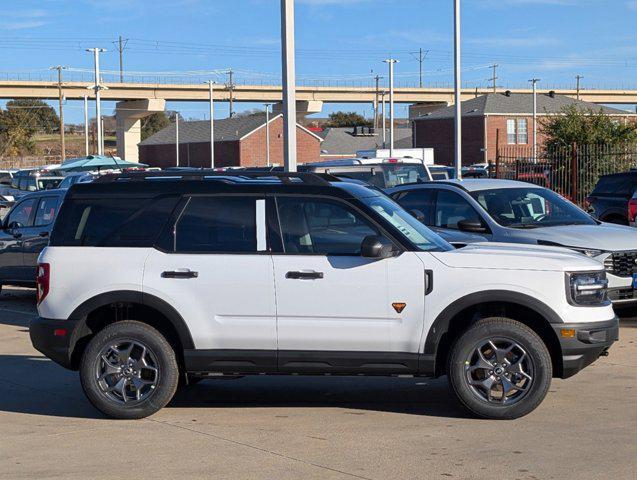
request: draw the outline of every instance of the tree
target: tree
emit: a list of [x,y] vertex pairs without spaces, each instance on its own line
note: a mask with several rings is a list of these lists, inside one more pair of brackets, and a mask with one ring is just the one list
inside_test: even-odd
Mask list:
[[59,118],[56,110],[45,102],[37,99],[26,98],[24,99],[16,99],[8,101],[6,105],[7,109],[11,111],[16,110],[21,110],[26,113],[29,113],[26,117],[36,130],[36,132],[48,133],[49,134],[59,131]]
[[633,122],[627,124],[603,113],[601,107],[598,112],[591,109],[584,110],[572,105],[562,108],[562,115],[548,116],[540,123],[542,133],[546,136],[545,148],[549,151],[562,147],[567,147],[574,144],[581,145],[599,145],[612,146],[637,141],[637,124]]
[[7,155],[12,156],[24,153],[33,153],[35,149],[35,143],[32,136],[38,131],[38,121],[30,110],[19,108],[12,108],[5,110],[0,110],[0,155]]
[[166,112],[156,112],[143,119],[142,122],[141,139],[144,140],[169,125],[171,121]]
[[372,126],[372,122],[366,119],[362,116],[354,112],[345,112],[340,111],[329,114],[329,119],[327,125],[329,127],[345,127],[368,126]]

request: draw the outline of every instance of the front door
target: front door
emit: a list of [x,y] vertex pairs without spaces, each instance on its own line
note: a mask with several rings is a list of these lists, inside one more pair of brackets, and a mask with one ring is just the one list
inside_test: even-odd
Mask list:
[[274,286],[272,261],[266,246],[265,219],[265,200],[253,196],[191,196],[177,219],[166,251],[153,250],[146,261],[143,284],[144,293],[158,297],[173,306],[182,316],[188,326],[197,351],[185,353],[195,357],[185,359],[202,371],[263,371],[276,369],[276,326]]
[[31,280],[35,279],[37,264],[37,260],[40,253],[49,243],[49,236],[60,202],[60,197],[53,195],[39,198],[32,225],[23,229],[22,234],[23,249],[24,275]]
[[36,198],[29,198],[20,202],[13,208],[4,221],[2,230],[0,232],[0,282],[14,282],[35,281],[35,274],[29,278],[25,270],[25,266],[23,250],[24,234],[32,226],[38,199]]
[[424,313],[425,280],[423,264],[413,252],[405,252],[395,257],[383,259],[362,258],[360,254],[362,240],[369,235],[384,235],[369,219],[346,203],[319,197],[280,196],[276,198],[283,252],[273,252],[277,307],[279,370],[285,372],[331,371],[348,373],[363,372],[411,371],[415,369]]

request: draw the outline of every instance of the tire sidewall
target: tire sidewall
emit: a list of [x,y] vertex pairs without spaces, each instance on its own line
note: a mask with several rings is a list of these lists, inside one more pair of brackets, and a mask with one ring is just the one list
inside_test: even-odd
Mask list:
[[[174,350],[166,340],[157,330],[141,322],[129,321],[124,321],[109,325],[95,335],[88,344],[82,356],[80,367],[80,378],[82,387],[90,402],[99,410],[110,417],[122,419],[137,419],[149,416],[161,409],[172,399],[178,384],[179,372]],[[152,352],[157,360],[159,371],[159,380],[153,394],[140,403],[130,406],[120,405],[109,399],[101,392],[95,373],[101,350],[110,343],[126,340],[134,340],[139,341],[148,347]]]
[[[495,419],[512,419],[521,417],[533,411],[544,399],[550,386],[552,375],[552,365],[550,356],[545,344],[536,333],[524,324],[505,318],[492,318],[479,321],[458,337],[451,349],[448,366],[448,378],[452,392],[461,403],[473,413],[481,417]],[[509,405],[498,405],[492,404],[478,397],[469,384],[465,372],[466,360],[481,341],[495,338],[508,338],[518,343],[529,355],[533,364],[534,374],[530,392],[516,403]]]

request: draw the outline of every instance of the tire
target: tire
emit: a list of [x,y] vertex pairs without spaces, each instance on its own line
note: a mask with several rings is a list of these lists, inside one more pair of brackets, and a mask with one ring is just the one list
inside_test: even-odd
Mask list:
[[491,419],[513,419],[521,417],[533,411],[544,399],[548,391],[552,376],[552,364],[550,355],[544,342],[534,331],[522,323],[508,318],[494,317],[479,320],[460,335],[451,346],[447,369],[449,386],[452,393],[462,405],[476,416]]
[[140,322],[127,320],[111,324],[100,331],[91,339],[83,353],[80,364],[80,378],[83,390],[91,403],[99,410],[108,416],[119,419],[139,419],[152,415],[162,408],[172,399],[179,381],[179,369],[174,350],[162,334],[150,326]]

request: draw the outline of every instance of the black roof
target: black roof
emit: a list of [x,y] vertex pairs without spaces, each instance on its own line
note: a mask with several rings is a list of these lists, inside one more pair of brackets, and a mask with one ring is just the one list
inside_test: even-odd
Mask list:
[[218,193],[267,194],[283,193],[290,194],[320,194],[344,198],[358,198],[378,195],[377,191],[367,186],[341,180],[330,175],[309,173],[257,172],[242,172],[236,173],[201,170],[182,172],[135,172],[119,175],[107,175],[89,183],[76,183],[69,189],[68,198],[108,197],[145,198],[167,195]]

